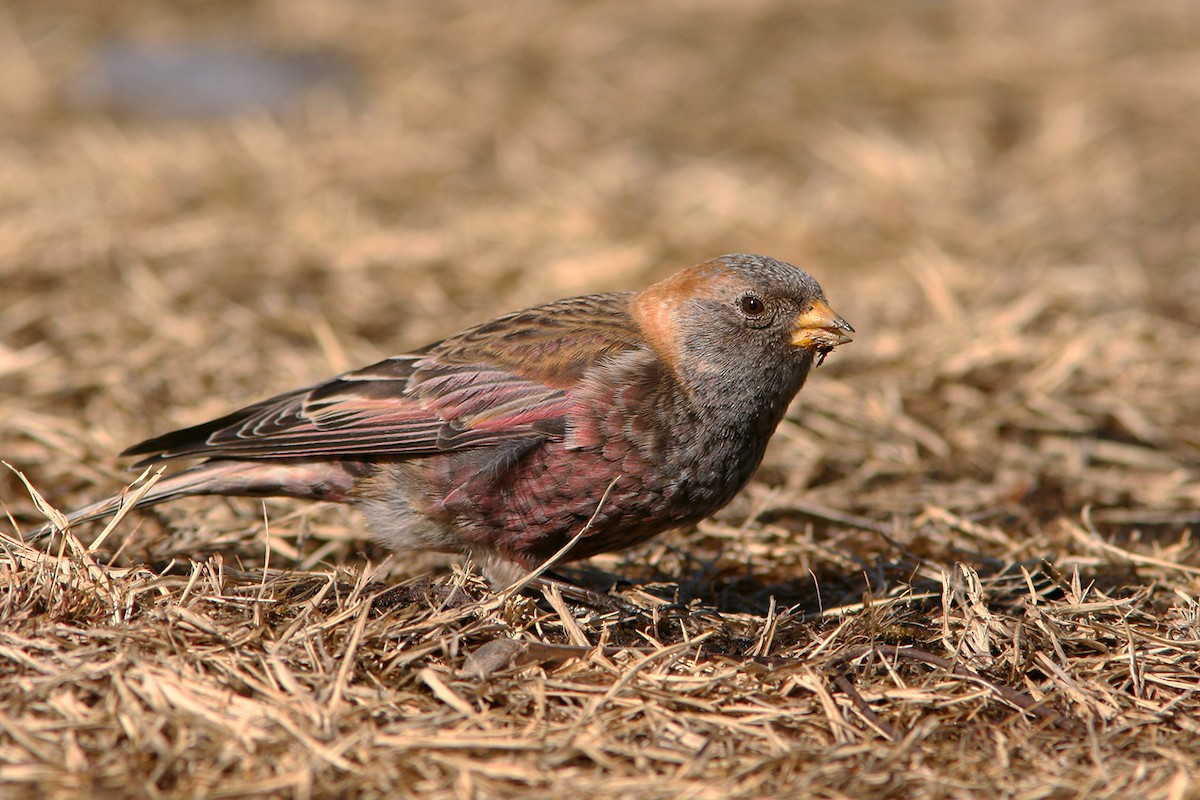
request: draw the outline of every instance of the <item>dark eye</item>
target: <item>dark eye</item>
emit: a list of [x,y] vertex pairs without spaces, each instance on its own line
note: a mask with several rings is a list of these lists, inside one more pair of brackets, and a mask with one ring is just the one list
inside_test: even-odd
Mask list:
[[746,295],[741,299],[740,304],[742,312],[748,316],[757,317],[765,312],[766,306],[763,300],[756,296],[752,295]]

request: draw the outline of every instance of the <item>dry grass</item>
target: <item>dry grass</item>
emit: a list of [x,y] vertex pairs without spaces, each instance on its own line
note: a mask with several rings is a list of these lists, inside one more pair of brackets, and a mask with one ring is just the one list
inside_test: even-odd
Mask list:
[[[42,518],[16,474],[0,475],[0,495],[14,522],[0,544],[0,777],[5,796],[144,796],[767,797],[1200,797],[1200,551],[1191,534],[1200,519],[1200,168],[1200,12],[1186,0],[1109,2],[747,3],[425,3],[69,4],[29,0],[0,8],[0,454],[59,508],[94,500],[129,481],[113,454],[138,439],[423,342],[503,310],[571,293],[633,287],[718,252],[761,251],[808,266],[861,335],[813,376],[751,488],[716,519],[573,573],[598,589],[611,582],[643,615],[604,614],[551,598],[499,597],[432,556],[391,560],[364,542],[359,519],[335,507],[198,500],[123,519],[94,553],[90,528],[58,554],[33,551],[16,536]],[[258,113],[197,122],[71,111],[63,92],[96,43],[115,35],[158,43],[233,31],[279,48],[335,48],[363,71],[360,100],[317,94],[279,120]]]

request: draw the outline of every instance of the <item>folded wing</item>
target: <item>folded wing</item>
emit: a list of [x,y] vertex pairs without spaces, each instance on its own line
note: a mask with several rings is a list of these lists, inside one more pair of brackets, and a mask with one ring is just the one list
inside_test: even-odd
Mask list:
[[261,459],[424,455],[499,444],[532,437],[561,438],[572,406],[569,393],[588,370],[612,355],[640,346],[641,340],[628,313],[628,294],[610,294],[571,299],[503,317],[468,330],[412,354],[397,356],[317,385],[270,398],[213,421],[153,438],[127,449],[122,455],[144,457],[139,465],[175,458],[206,457]]

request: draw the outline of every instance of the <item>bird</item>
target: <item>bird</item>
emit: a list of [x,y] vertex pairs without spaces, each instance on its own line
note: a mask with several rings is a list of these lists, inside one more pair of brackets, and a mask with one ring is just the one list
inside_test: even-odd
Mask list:
[[664,531],[696,523],[725,506],[751,479],[770,439],[808,375],[835,348],[849,342],[854,329],[831,309],[816,279],[796,266],[762,255],[730,254],[688,267],[638,292],[610,292],[563,299],[500,316],[421,348],[250,405],[216,419],[145,440],[126,449],[121,457],[140,457],[137,468],[188,459],[199,463],[160,479],[141,497],[117,495],[42,526],[31,538],[43,538],[79,524],[110,516],[130,502],[141,508],[192,495],[279,496],[346,503],[359,508],[375,541],[395,550],[433,550],[470,556],[495,588],[516,582],[553,556],[569,562],[634,546]]

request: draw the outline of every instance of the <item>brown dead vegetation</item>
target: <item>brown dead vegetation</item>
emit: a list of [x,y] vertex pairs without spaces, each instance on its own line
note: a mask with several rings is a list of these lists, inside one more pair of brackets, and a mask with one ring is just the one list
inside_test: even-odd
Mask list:
[[[364,541],[360,519],[338,507],[200,499],[122,518],[94,550],[99,524],[47,554],[20,540],[44,518],[16,473],[0,474],[0,498],[11,517],[0,543],[0,780],[5,796],[96,796],[823,797],[1200,797],[1200,554],[1192,533],[1200,519],[1200,169],[1200,15],[1192,2],[675,3],[363,3],[304,1],[193,5],[14,3],[0,12],[0,454],[58,509],[90,502],[132,481],[113,455],[129,443],[438,337],[499,312],[568,294],[634,287],[719,252],[759,251],[809,267],[860,334],[811,377],[751,487],[713,521],[567,572],[585,585],[614,591],[639,612],[586,609],[561,598],[490,594],[469,572],[430,555],[394,559]],[[158,43],[238,36],[270,49],[334,50],[361,72],[358,93],[314,91],[285,113],[169,120],[72,106],[69,88],[100,42],[116,37]]]

